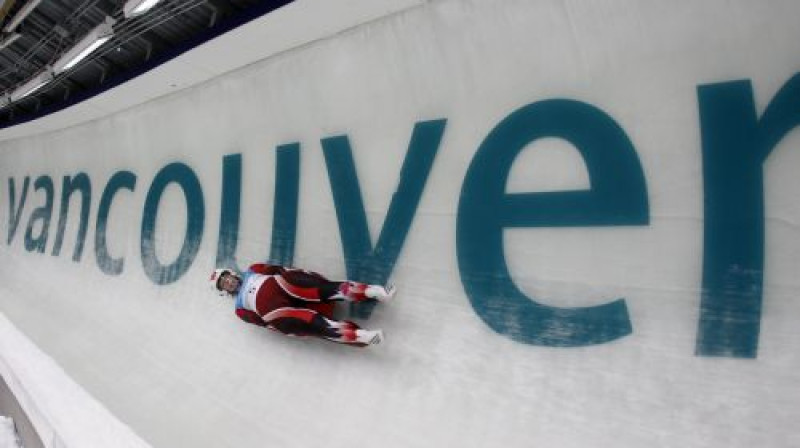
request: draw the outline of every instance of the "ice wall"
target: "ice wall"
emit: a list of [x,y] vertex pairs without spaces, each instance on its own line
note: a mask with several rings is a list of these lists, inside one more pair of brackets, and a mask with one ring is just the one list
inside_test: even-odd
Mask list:
[[[380,446],[395,447],[798,446],[800,382],[797,336],[800,202],[795,127],[800,121],[797,1],[491,1],[441,0],[426,2],[280,54],[182,92],[77,127],[2,143],[0,150],[0,222],[7,223],[2,257],[0,310],[111,411],[155,447]],[[370,351],[282,337],[236,320],[231,303],[210,293],[205,281],[215,264],[238,265],[268,259],[364,281],[394,280],[402,289],[396,302],[373,310],[352,310],[360,323],[386,330],[387,343]]]

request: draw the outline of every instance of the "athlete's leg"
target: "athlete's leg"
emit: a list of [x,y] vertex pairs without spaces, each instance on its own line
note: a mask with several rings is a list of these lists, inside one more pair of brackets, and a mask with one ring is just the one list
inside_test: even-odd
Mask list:
[[[355,323],[348,321],[338,321],[326,318],[321,314],[311,309],[286,307],[277,309],[263,316],[264,321],[271,328],[288,335],[303,336],[312,336],[326,339],[334,342],[355,345],[363,345],[379,343],[382,338],[382,333],[362,329]],[[378,340],[374,340],[377,335]]]
[[328,280],[318,274],[310,275],[305,275],[303,271],[294,271],[281,276],[274,277],[285,292],[296,298],[306,301],[318,302],[335,301],[342,301],[359,302],[371,300],[387,301],[393,297],[395,290],[393,284],[385,287],[378,285],[371,285],[364,283],[348,281],[341,282]]
[[394,296],[396,289],[392,283],[385,286],[368,284],[359,282],[347,281],[339,284],[338,292],[331,296],[329,300],[343,300],[355,302],[372,301],[388,302]]

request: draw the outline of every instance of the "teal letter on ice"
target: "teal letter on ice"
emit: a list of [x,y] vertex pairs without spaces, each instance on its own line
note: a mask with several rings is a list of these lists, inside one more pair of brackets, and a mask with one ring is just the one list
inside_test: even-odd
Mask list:
[[[457,241],[458,261],[462,282],[476,312],[492,329],[517,341],[535,345],[569,347],[604,343],[628,335],[632,330],[624,298],[592,308],[558,308],[539,304],[516,287],[507,267],[503,249],[503,229],[508,228],[533,227],[567,227],[648,225],[649,215],[645,178],[636,152],[627,136],[611,117],[591,105],[571,100],[549,100],[531,104],[512,113],[494,128],[480,146],[468,170],[462,189],[457,218]],[[572,143],[582,155],[591,180],[591,191],[506,194],[505,188],[510,170],[517,155],[530,143],[545,137],[560,138]]]
[[[322,144],[332,190],[345,259],[348,278],[364,282],[381,284],[387,281],[392,271],[409,230],[441,140],[447,120],[440,119],[430,121],[418,122],[415,126],[399,178],[398,187],[392,198],[377,244],[373,247],[366,217],[365,209],[349,142],[345,135],[323,139]],[[360,317],[367,317],[372,309],[363,306],[356,314]],[[383,167],[388,174],[395,171],[394,167]]]
[[237,247],[241,205],[242,163],[242,157],[240,153],[223,157],[222,192],[220,214],[220,220],[216,262],[216,266],[222,266],[242,271],[237,265],[235,255]]
[[750,81],[738,81],[698,87],[702,133],[703,167],[705,194],[705,214],[703,280],[700,315],[696,347],[697,356],[756,358],[760,331],[764,264],[765,214],[763,165],[773,149],[788,133],[800,124],[800,75],[794,75],[773,98],[762,117],[758,119]]
[[[276,153],[276,172],[271,249],[269,259],[269,263],[291,266],[293,262],[299,197],[299,144],[294,143],[278,146]],[[216,259],[216,266],[229,267],[241,271],[235,256],[237,247],[241,205],[242,165],[242,156],[238,154],[226,156],[223,162],[223,180],[218,251]]]
[[[171,283],[179,279],[190,267],[199,249],[203,234],[205,214],[203,194],[200,184],[194,172],[187,165],[180,163],[172,163],[163,168],[155,177],[148,192],[145,202],[141,230],[141,250],[143,267],[148,277],[156,284],[162,285]],[[164,265],[157,259],[155,243],[155,227],[160,200],[164,191],[169,184],[174,182],[181,188],[185,197],[187,208],[187,225],[181,250],[176,260],[168,265]]]
[[124,258],[112,258],[108,251],[106,231],[111,205],[114,197],[119,190],[124,188],[133,191],[136,183],[136,175],[128,171],[119,171],[110,178],[104,190],[98,207],[98,211],[95,234],[95,253],[98,265],[102,272],[108,275],[118,275],[122,272],[124,265]]
[[26,200],[30,182],[30,178],[26,176],[23,182],[22,192],[21,192],[18,206],[15,206],[16,199],[14,178],[9,178],[9,206],[8,233],[7,244],[11,244],[16,232]]
[[[25,246],[26,250],[31,251],[44,252],[48,237],[53,205],[54,188],[52,180],[49,176],[41,176],[34,182],[35,191],[42,189],[45,193],[45,204],[34,210],[29,221],[25,236]],[[35,225],[37,221],[41,221],[42,225],[38,236],[34,237],[33,233]]]
[[293,264],[296,236],[299,194],[299,178],[300,174],[299,167],[300,160],[299,143],[281,145],[277,149],[276,174],[271,245],[269,260],[270,263],[289,266]]
[[53,256],[59,256],[62,247],[68,214],[70,198],[74,192],[80,192],[81,203],[78,235],[72,258],[76,262],[80,260],[83,249],[88,226],[90,201],[91,199],[91,183],[89,177],[84,173],[79,173],[73,178],[64,175],[62,187],[61,202],[58,227],[55,241],[52,253]]

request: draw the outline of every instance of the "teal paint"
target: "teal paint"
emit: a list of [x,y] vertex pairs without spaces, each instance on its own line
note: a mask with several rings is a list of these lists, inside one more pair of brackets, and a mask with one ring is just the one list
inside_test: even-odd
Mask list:
[[80,209],[79,226],[72,258],[73,261],[78,262],[82,255],[88,226],[91,198],[91,182],[87,174],[80,173],[73,177],[67,176],[63,176],[61,202],[59,214],[59,220],[55,243],[52,252],[52,256],[59,256],[63,242],[66,227],[71,196],[76,193],[80,193]]
[[[34,191],[44,190],[45,196],[45,204],[35,209],[32,213],[26,230],[25,239],[25,247],[27,251],[44,253],[49,233],[49,228],[52,215],[54,191],[53,180],[48,176],[40,176],[34,183]],[[34,236],[35,227],[37,222],[41,222],[41,227],[38,235]]]
[[[471,163],[464,181],[458,209],[456,234],[458,264],[464,288],[476,313],[495,331],[523,343],[546,346],[567,347],[606,343],[631,334],[632,328],[624,298],[598,306],[579,308],[559,308],[541,304],[518,289],[509,273],[503,249],[503,229],[509,228],[616,226],[648,225],[649,210],[645,180],[638,157],[628,137],[612,118],[593,106],[578,101],[555,99],[527,105],[509,115],[492,130],[480,146]],[[591,190],[575,192],[519,193],[507,194],[505,188],[510,170],[517,155],[530,143],[545,137],[560,138],[574,145],[584,159],[591,183]]]
[[[202,188],[193,170],[183,163],[171,163],[163,168],[155,177],[146,196],[142,221],[140,245],[143,269],[153,283],[160,285],[170,284],[176,281],[188,270],[197,254],[202,240],[205,216],[205,209]],[[172,263],[164,264],[156,257],[155,227],[160,200],[166,187],[174,182],[182,191],[186,200],[187,222],[183,243],[179,255]]]
[[237,249],[241,211],[242,159],[242,154],[231,154],[223,157],[222,192],[220,203],[220,220],[217,252],[215,266],[233,269],[241,272],[242,270],[237,263],[235,254]]
[[275,186],[271,244],[269,259],[269,263],[287,266],[293,266],[296,239],[299,197],[300,161],[300,143],[292,143],[279,146],[276,152],[276,161]]
[[[542,305],[516,288],[506,265],[502,236],[505,228],[616,226],[648,225],[649,211],[646,185],[639,159],[627,136],[612,118],[592,105],[570,100],[549,100],[530,104],[510,114],[490,132],[477,150],[463,182],[456,220],[457,255],[462,283],[474,310],[494,330],[520,342],[548,346],[579,346],[613,341],[633,331],[623,298],[596,307],[561,308]],[[756,358],[760,331],[765,251],[764,163],[780,141],[800,123],[800,74],[790,79],[769,103],[762,117],[758,117],[749,80],[698,86],[698,100],[701,118],[705,216],[701,304],[695,354],[701,356]],[[389,278],[408,234],[443,135],[446,119],[416,123],[393,197],[376,245],[372,245],[352,151],[346,135],[321,140],[349,278],[380,284]],[[144,208],[141,233],[142,261],[149,278],[159,285],[175,281],[192,265],[202,239],[205,208],[200,182],[188,166],[173,163],[160,171],[150,188]],[[592,184],[589,191],[506,193],[505,188],[514,159],[528,144],[545,137],[560,138],[574,145],[582,156]],[[291,265],[295,251],[299,197],[300,158],[298,142],[277,147],[270,262]],[[188,219],[184,243],[178,259],[166,266],[156,259],[153,240],[160,197],[168,183],[176,182],[186,196]],[[241,210],[242,155],[223,158],[223,183],[217,264],[235,265]],[[136,174],[121,170],[108,181],[98,206],[95,235],[95,253],[99,269],[112,276],[123,272],[124,257],[114,258],[108,251],[106,234],[111,205],[120,189],[135,190]],[[80,220],[73,261],[81,260],[91,203],[91,179],[84,173],[64,177],[58,228],[52,254],[60,256],[71,200],[76,194],[80,197]],[[31,212],[25,236],[25,250],[44,252],[52,213],[53,183],[49,176],[39,176],[33,186],[45,193],[45,204]],[[24,213],[31,177],[24,177],[19,196],[15,179],[9,177],[8,244],[12,243]],[[368,317],[371,308],[360,308],[360,317]]]
[[[321,140],[336,210],[338,225],[342,242],[348,279],[383,285],[389,279],[410,228],[442,138],[446,123],[444,119],[416,122],[400,174],[397,188],[393,196],[376,245],[372,245],[363,201],[351,148],[347,136],[330,137]],[[350,312],[359,317],[367,317],[371,312],[371,304],[352,308]],[[386,167],[387,172],[393,172],[392,167]]]
[[[299,143],[280,145],[276,151],[275,186],[271,247],[268,262],[287,266],[291,266],[293,262],[297,222],[299,195]],[[243,272],[243,267],[237,262],[235,254],[238,244],[241,212],[242,158],[240,154],[223,157],[223,179],[221,205],[219,240],[217,251],[216,266],[228,267]]]
[[16,205],[15,182],[14,178],[9,178],[8,184],[9,186],[9,205],[8,228],[7,244],[10,245],[16,233],[27,197],[30,182],[30,178],[26,176],[23,181],[22,192],[21,192],[18,206]]
[[758,119],[750,81],[735,81],[697,87],[701,121],[705,202],[703,273],[700,314],[696,344],[696,355],[744,358],[757,358],[763,295],[765,237],[764,162],[780,140],[800,123],[800,76],[794,75],[770,102],[762,118]]
[[98,209],[95,233],[95,253],[98,266],[104,274],[116,276],[122,273],[124,266],[124,257],[113,258],[108,252],[106,231],[111,205],[115,196],[119,190],[124,189],[134,191],[137,177],[134,173],[127,171],[119,171],[110,178],[102,194]]

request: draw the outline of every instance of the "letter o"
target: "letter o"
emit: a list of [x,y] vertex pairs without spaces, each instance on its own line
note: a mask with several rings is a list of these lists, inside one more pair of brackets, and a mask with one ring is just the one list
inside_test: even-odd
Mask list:
[[[204,201],[201,186],[194,172],[187,165],[180,163],[172,163],[163,168],[155,177],[148,192],[145,203],[141,231],[141,254],[143,266],[146,274],[155,284],[163,285],[175,282],[188,270],[197,255],[203,234],[205,213]],[[166,187],[174,182],[181,188],[185,196],[187,208],[187,224],[184,241],[179,255],[175,261],[166,265],[161,263],[157,257],[154,236],[160,200]]]

